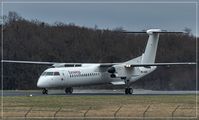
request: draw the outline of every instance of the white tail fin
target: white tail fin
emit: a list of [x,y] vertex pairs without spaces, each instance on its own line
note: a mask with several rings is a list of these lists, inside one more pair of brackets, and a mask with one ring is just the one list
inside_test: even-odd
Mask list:
[[159,34],[164,33],[162,34],[167,33],[184,33],[182,32],[169,32],[165,30],[157,29],[150,29],[145,32],[124,32],[127,33],[147,33],[149,36],[148,41],[146,46],[145,51],[142,55],[143,56],[140,56],[131,60],[130,60],[124,63],[132,64],[135,63],[145,63],[143,64],[151,63],[155,63],[156,54],[159,38]]
[[149,29],[151,30],[147,30],[147,33],[149,36],[145,51],[143,55],[142,54],[142,59],[141,63],[154,63],[155,61],[156,54],[159,38],[159,33],[162,32],[160,29]]

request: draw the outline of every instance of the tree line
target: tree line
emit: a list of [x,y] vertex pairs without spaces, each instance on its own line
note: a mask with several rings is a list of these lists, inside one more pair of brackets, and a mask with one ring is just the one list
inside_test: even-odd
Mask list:
[[[50,24],[36,20],[26,20],[14,12],[9,12],[9,14],[3,17],[4,22],[3,29],[3,59],[14,60],[43,61],[72,63],[76,62],[81,63],[92,63],[115,62],[123,62],[133,58],[139,56],[144,52],[148,37],[148,34],[125,34],[123,29],[116,29],[112,30],[106,29],[97,29],[97,27],[91,28],[84,27],[69,23],[69,24],[58,22]],[[162,90],[196,90],[196,67],[187,65],[182,66],[174,66],[169,68],[159,67],[156,71],[136,82],[133,86],[136,88],[140,88]],[[196,37],[190,34],[162,34],[160,37],[156,58],[156,62],[185,62],[190,61],[194,62],[196,59]],[[14,64],[13,63],[4,63],[3,66],[3,82],[4,89],[37,89],[36,85],[39,75],[50,66],[44,65]],[[114,86],[106,85],[96,87],[100,88],[105,87],[111,88],[115,88]],[[2,42],[1,47],[2,49]]]

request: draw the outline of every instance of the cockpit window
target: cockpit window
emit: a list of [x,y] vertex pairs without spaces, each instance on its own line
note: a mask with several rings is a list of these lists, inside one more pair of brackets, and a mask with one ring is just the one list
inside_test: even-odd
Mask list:
[[59,76],[60,75],[59,72],[54,72],[54,76]]
[[49,76],[53,76],[53,72],[46,72],[46,74],[44,75]]
[[45,72],[44,72],[40,75],[43,76],[47,73]]
[[60,73],[58,72],[44,72],[40,75],[43,76],[60,76]]

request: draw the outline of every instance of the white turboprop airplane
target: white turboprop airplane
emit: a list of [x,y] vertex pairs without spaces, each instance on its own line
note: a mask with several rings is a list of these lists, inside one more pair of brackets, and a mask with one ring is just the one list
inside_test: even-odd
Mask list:
[[103,84],[124,85],[126,86],[125,90],[125,94],[132,94],[134,90],[130,87],[132,83],[141,78],[152,72],[159,66],[182,65],[193,64],[197,64],[192,62],[180,63],[155,63],[155,60],[158,43],[160,33],[180,33],[178,32],[169,32],[163,31],[159,29],[151,29],[146,31],[146,32],[149,36],[147,44],[145,50],[145,52],[140,56],[131,60],[121,63],[92,63],[88,64],[80,63],[63,63],[47,62],[25,61],[2,60],[2,62],[18,63],[39,64],[48,64],[53,65],[53,68],[49,68],[44,71],[39,78],[37,83],[37,87],[42,88],[43,88],[42,94],[48,94],[48,89],[51,88],[65,88],[65,93],[68,94],[72,94],[73,90],[73,88],[71,87],[79,86],[94,85]]

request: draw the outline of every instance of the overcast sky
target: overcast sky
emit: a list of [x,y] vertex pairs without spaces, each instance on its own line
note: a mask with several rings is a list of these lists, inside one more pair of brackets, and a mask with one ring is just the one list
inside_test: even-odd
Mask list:
[[52,24],[57,21],[65,23],[73,23],[77,25],[89,27],[93,28],[96,24],[100,29],[113,29],[117,27],[123,27],[123,29],[130,31],[139,31],[145,29],[153,28],[157,28],[164,29],[170,31],[182,31],[186,27],[191,28],[194,35],[196,34],[196,3],[184,3],[186,2],[171,3],[167,0],[168,3],[162,0],[164,3],[133,3],[135,2],[129,3],[72,3],[68,3],[64,2],[60,3],[3,3],[3,14],[6,15],[10,11],[14,11],[24,18],[31,20],[31,19],[35,19],[46,22]]

